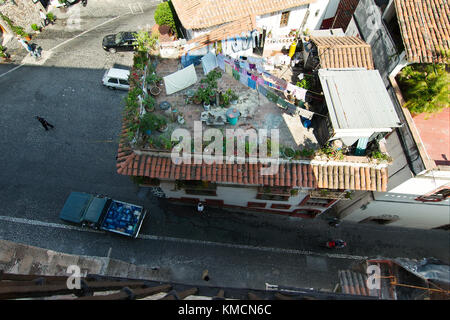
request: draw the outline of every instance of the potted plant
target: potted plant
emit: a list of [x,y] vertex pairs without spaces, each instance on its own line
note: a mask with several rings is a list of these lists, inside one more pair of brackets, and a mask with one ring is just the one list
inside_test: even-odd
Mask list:
[[6,51],[6,47],[5,49],[4,47],[0,45],[0,58],[2,58],[2,61],[5,61],[9,59],[9,54],[4,51]]
[[162,79],[162,78],[158,76],[155,72],[152,72],[152,73],[148,75],[146,79],[147,85],[151,86],[150,87],[150,93],[155,96],[159,95],[161,91],[160,87],[159,89],[159,84]]
[[193,99],[192,99],[194,103],[194,104],[199,105],[202,103],[202,100],[200,96],[196,93],[193,97]]
[[46,16],[49,22],[49,23],[54,24],[55,20],[56,22],[56,17],[52,12],[48,12]]
[[209,111],[210,109],[210,105],[209,98],[205,100],[204,99],[203,106],[205,111]]
[[284,147],[283,153],[285,157],[289,160],[293,158],[295,154],[295,152],[292,148],[288,147],[286,147],[285,149]]
[[166,132],[168,129],[167,119],[163,116],[159,116],[158,119],[158,131],[162,132]]
[[41,31],[41,26],[40,28],[37,24],[33,24],[31,25],[32,31],[33,29],[36,33],[40,33]]
[[229,98],[229,100],[232,105],[236,105],[238,101],[238,97],[236,93],[230,89],[228,89],[227,92],[226,92]]
[[184,124],[185,122],[184,115],[182,113],[178,113],[178,115],[177,120],[179,124]]
[[155,100],[151,95],[147,95],[145,99],[142,102],[146,111],[149,112],[153,112],[155,109]]
[[151,132],[159,128],[159,120],[157,116],[153,113],[147,113],[141,118],[140,123],[140,129],[146,134],[151,136]]

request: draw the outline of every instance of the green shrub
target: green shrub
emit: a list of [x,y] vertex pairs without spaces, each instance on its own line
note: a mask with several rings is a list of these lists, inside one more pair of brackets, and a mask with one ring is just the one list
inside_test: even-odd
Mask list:
[[449,108],[449,90],[450,74],[447,72],[444,64],[439,65],[427,64],[414,64],[406,67],[402,70],[398,77],[399,85],[406,100],[406,104],[404,106],[409,109],[411,113],[415,114],[426,113],[436,113],[441,111],[445,108]]
[[137,51],[142,52],[140,51],[147,52],[148,52],[155,49],[155,45],[157,44],[158,38],[158,37],[154,35],[150,35],[150,33],[142,30],[134,34],[136,40],[134,44],[136,47]]
[[32,24],[31,26],[32,30],[37,31],[41,30],[40,29],[37,25],[38,24]]
[[371,154],[371,158],[379,160],[391,161],[392,159],[391,157],[386,154],[379,151],[373,151]]
[[310,79],[305,78],[301,80],[296,83],[297,86],[305,89],[308,90],[312,88],[312,84]]
[[46,16],[49,21],[54,21],[55,19],[55,17],[53,13],[52,12],[48,12]]
[[164,25],[168,26],[173,30],[171,31],[176,32],[176,27],[174,18],[169,2],[165,2],[158,4],[158,5],[155,11],[154,18],[157,24],[161,26]]

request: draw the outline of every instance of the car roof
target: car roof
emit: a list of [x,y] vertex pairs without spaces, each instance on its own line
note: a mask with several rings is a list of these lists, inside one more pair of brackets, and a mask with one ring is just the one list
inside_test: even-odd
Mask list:
[[133,39],[135,38],[133,34],[134,33],[136,32],[120,32],[118,33],[122,34],[122,38],[126,39],[125,40],[129,39]]
[[114,68],[110,68],[112,69],[109,69],[107,74],[109,77],[126,79],[129,77],[130,71],[128,70]]

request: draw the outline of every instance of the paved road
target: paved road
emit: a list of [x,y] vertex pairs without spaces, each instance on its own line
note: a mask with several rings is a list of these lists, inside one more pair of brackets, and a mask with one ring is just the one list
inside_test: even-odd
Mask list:
[[[46,30],[35,39],[48,54],[36,64],[24,56],[17,57],[17,65],[0,65],[0,100],[2,115],[0,119],[0,164],[0,202],[6,205],[0,207],[0,238],[74,254],[106,256],[111,248],[111,257],[138,264],[157,265],[169,271],[175,281],[197,283],[204,268],[210,271],[211,285],[258,288],[264,288],[265,282],[289,286],[323,288],[332,289],[337,279],[337,270],[350,267],[362,258],[379,256],[420,258],[433,256],[449,263],[449,233],[444,231],[428,231],[343,223],[339,229],[331,229],[320,219],[312,221],[282,216],[258,213],[242,213],[209,210],[209,216],[199,217],[190,207],[178,206],[150,197],[140,198],[137,188],[128,177],[117,175],[115,163],[121,122],[121,102],[126,93],[104,89],[100,82],[105,69],[115,64],[127,67],[132,63],[131,53],[111,54],[103,51],[99,45],[104,35],[123,30],[131,30],[153,23],[153,6],[151,2],[140,2],[132,13],[120,0],[98,1],[90,0],[87,8],[81,8],[81,30],[67,30],[67,20],[63,15],[56,25]],[[58,219],[58,214],[71,190],[106,194],[114,198],[145,205],[152,213],[142,226],[140,239],[134,240],[70,227]],[[348,240],[349,247],[341,251],[328,251],[320,245],[333,236]],[[40,115],[56,126],[55,130],[45,132],[33,115]]]

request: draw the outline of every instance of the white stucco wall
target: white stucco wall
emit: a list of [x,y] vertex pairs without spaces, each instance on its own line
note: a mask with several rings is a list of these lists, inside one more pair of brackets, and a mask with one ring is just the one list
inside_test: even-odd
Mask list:
[[323,19],[328,19],[334,17],[336,14],[338,6],[340,2],[340,0],[329,0],[329,2],[327,6],[326,11],[324,15]]
[[369,217],[378,217],[385,215],[398,216],[398,220],[385,226],[391,226],[415,228],[428,229],[439,227],[450,223],[450,207],[449,199],[438,203],[424,203],[413,200],[417,197],[414,195],[396,194],[390,193],[375,193],[375,200],[356,210],[343,219],[347,221],[359,222]]
[[[320,207],[308,206],[309,207],[304,206],[300,207],[298,206],[301,202],[308,194],[306,190],[302,192],[300,190],[296,196],[291,196],[288,201],[280,201],[262,200],[256,199],[257,193],[257,187],[240,187],[233,185],[228,186],[222,185],[217,186],[216,192],[217,196],[197,195],[192,195],[186,194],[184,190],[174,190],[174,182],[166,181],[162,181],[160,187],[168,198],[195,198],[204,201],[207,199],[223,200],[224,204],[237,206],[246,207],[248,202],[266,203],[266,207],[260,209],[269,209],[284,212],[291,212],[297,209],[314,209],[323,211],[327,208]],[[291,205],[291,209],[275,209],[271,208],[271,204],[287,204]]]
[[325,16],[327,9],[330,0],[318,0],[315,2],[310,4],[309,7],[310,13],[306,24],[304,30],[308,29],[310,30],[314,30],[319,29]]
[[360,38],[361,38],[361,36],[359,32],[358,28],[353,17],[352,18],[350,21],[349,25],[348,25],[346,30],[345,31],[345,35],[348,36],[354,36]]
[[292,29],[298,30],[302,22],[307,11],[307,5],[306,5],[289,10],[285,10],[290,12],[289,16],[288,25],[285,27],[280,27],[281,17],[283,11],[256,17],[256,23],[258,28],[266,28],[267,32],[272,31],[272,36],[274,37],[287,35]]
[[391,190],[390,189],[390,193],[395,193],[409,195],[424,195],[435,190],[440,187],[450,183],[450,179],[438,179],[430,177],[424,176],[418,176],[409,179]]

